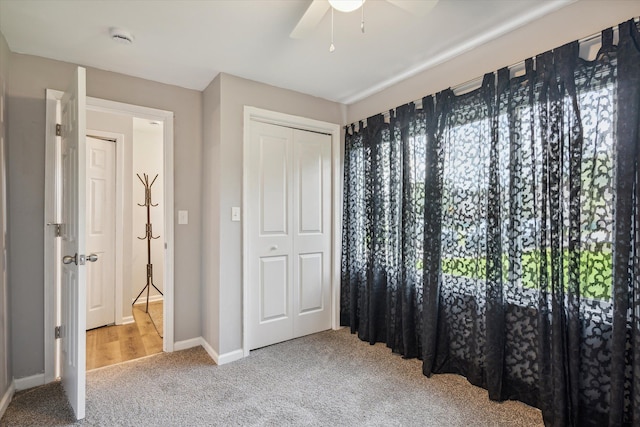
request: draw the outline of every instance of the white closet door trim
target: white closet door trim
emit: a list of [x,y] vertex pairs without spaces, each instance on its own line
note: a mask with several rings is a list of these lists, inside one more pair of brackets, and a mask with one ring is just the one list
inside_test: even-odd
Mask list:
[[[248,181],[247,170],[251,131],[251,122],[255,121],[268,123],[298,129],[327,134],[331,136],[332,154],[332,241],[331,285],[332,329],[339,329],[340,301],[340,268],[342,229],[342,178],[343,174],[342,143],[342,134],[340,125],[308,118],[276,112],[245,105],[244,110],[243,163],[243,192],[242,196],[243,208],[248,206],[248,194],[245,185]],[[246,358],[249,354],[248,330],[249,320],[249,306],[247,278],[248,274],[248,250],[247,239],[248,233],[247,222],[243,220],[242,225],[243,234],[242,241],[243,262],[242,266],[243,322],[243,335],[242,339],[243,353]]]

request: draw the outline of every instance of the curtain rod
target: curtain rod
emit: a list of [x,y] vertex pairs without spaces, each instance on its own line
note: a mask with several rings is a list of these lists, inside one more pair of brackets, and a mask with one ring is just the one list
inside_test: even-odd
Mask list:
[[[451,88],[456,95],[466,93],[477,88],[481,85],[484,75],[483,75],[454,86]],[[594,45],[600,47],[601,43],[602,31],[588,36],[578,40],[581,48],[586,45],[586,47],[592,48]],[[517,76],[517,73],[525,70],[525,64],[526,60],[522,60],[506,67],[511,71],[515,71]],[[617,26],[614,30],[614,44],[619,40]],[[535,55],[531,59],[533,60],[535,66]],[[494,73],[498,71],[494,71]]]
[[[484,76],[482,75],[466,81],[457,85],[450,87],[456,95],[467,93],[480,87]],[[591,49],[595,46],[600,47],[597,43],[601,43],[602,31],[598,32],[577,40],[581,48],[586,47]],[[524,71],[526,60],[522,60],[506,67],[511,71],[514,76],[520,75],[518,74]],[[614,26],[613,29],[613,43],[616,45],[619,39],[618,26]],[[416,109],[422,109],[422,98],[419,99],[412,101],[416,106]],[[385,121],[390,121],[390,112],[388,110],[382,113]],[[357,122],[353,122],[359,126],[359,122],[363,121],[363,126],[367,125],[365,120],[360,120]],[[633,19],[636,24],[640,21],[640,16]],[[535,62],[535,55],[533,59]]]

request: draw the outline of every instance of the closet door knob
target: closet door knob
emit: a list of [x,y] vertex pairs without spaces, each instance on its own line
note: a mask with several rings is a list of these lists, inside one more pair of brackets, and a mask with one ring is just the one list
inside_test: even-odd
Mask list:
[[278,245],[272,245],[270,248],[271,251],[276,250],[278,249]]

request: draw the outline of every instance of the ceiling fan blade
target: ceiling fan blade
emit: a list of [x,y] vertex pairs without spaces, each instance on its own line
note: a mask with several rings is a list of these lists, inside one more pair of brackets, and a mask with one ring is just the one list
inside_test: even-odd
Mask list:
[[302,39],[311,33],[323,18],[330,6],[327,0],[313,0],[293,30],[290,34],[290,37],[296,39]]
[[386,0],[390,3],[406,11],[407,12],[417,16],[424,16],[437,4],[439,0]]

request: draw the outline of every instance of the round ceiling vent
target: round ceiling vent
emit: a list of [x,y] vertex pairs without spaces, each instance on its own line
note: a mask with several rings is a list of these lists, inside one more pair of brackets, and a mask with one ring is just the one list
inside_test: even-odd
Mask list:
[[120,28],[113,27],[109,29],[112,40],[124,44],[133,44],[133,38],[132,34],[128,31],[124,29]]

